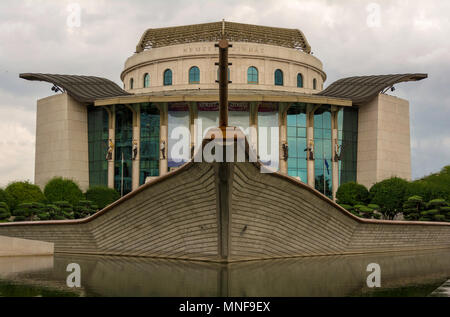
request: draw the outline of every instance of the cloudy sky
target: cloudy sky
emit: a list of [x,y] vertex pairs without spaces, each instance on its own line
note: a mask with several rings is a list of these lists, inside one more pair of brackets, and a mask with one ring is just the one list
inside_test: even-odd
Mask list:
[[[429,73],[429,79],[421,82],[400,84],[394,94],[409,99],[411,105],[412,159],[413,177],[417,178],[439,170],[450,163],[450,94],[449,90],[450,58],[450,19],[450,1],[394,0],[390,1],[340,0],[151,0],[95,0],[83,1],[39,0],[1,0],[0,8],[0,187],[14,180],[34,180],[34,155],[36,100],[52,94],[50,84],[20,80],[18,74],[24,72],[39,72],[68,74],[95,75],[109,78],[121,85],[119,76],[126,58],[132,55],[143,31],[150,28],[218,21],[224,18],[229,21],[301,29],[309,40],[315,56],[322,60],[328,77],[325,87],[338,78],[356,75],[422,72]],[[74,28],[69,9],[74,5],[81,7],[80,26]]]

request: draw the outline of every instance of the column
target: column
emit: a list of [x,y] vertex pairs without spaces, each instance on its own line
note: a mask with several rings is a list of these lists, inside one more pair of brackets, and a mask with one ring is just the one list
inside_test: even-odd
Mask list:
[[110,107],[106,106],[105,109],[106,110],[108,114],[109,134],[109,145],[112,145],[112,151],[111,160],[108,160],[108,187],[114,189],[114,175],[115,153],[115,106],[113,105]]
[[258,110],[259,106],[258,102],[252,102],[250,103],[249,114],[250,116],[249,121],[250,133],[248,141],[249,145],[250,148],[254,151],[256,156],[258,155]]
[[287,159],[288,150],[287,131],[287,111],[290,105],[289,103],[280,103],[279,106],[279,163],[279,173],[287,174],[288,170]]
[[338,146],[338,117],[339,107],[335,106],[331,106],[331,113],[332,135],[332,186],[333,200],[336,201],[336,195],[339,185],[339,160],[337,154],[338,154],[336,150]]
[[140,174],[140,107],[139,103],[134,105],[126,105],[132,111],[133,115],[133,140],[132,142],[133,150],[135,145],[137,146],[137,154],[135,158],[132,162],[132,191],[136,190],[139,186]]
[[159,105],[160,113],[160,177],[168,173],[168,103],[162,103]]
[[314,113],[321,105],[308,104],[307,107],[307,148],[310,149],[307,153],[307,161],[308,185],[314,188],[315,186],[315,168],[314,145]]
[[195,121],[198,117],[198,107],[197,102],[190,102],[189,106],[190,118],[190,141],[191,159],[194,155],[196,138],[195,128],[196,129],[195,125]]

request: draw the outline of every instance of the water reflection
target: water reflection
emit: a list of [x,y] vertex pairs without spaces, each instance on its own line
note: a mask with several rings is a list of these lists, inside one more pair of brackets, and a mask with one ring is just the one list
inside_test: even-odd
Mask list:
[[[303,258],[236,263],[228,265],[209,263],[121,257],[106,257],[71,255],[58,255],[50,257],[0,258],[0,280],[22,284],[38,284],[43,287],[70,290],[65,284],[67,275],[66,268],[69,263],[78,263],[81,267],[82,289],[77,290],[78,296],[147,296],[151,297],[168,296],[236,296],[240,297],[315,296],[373,296],[379,294],[385,296],[426,296],[450,277],[450,249],[436,251],[380,254],[357,256],[342,256]],[[375,290],[367,288],[366,279],[369,274],[366,269],[369,263],[378,263],[381,267],[381,289]]]

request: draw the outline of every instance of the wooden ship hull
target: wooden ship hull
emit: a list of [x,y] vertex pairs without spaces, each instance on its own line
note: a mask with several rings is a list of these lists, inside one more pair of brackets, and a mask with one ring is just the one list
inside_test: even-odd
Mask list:
[[[0,235],[45,241],[55,243],[55,253],[68,253],[149,257],[225,262],[295,257],[335,255],[445,248],[450,248],[450,223],[444,223],[369,220],[356,217],[314,189],[294,178],[278,173],[263,173],[261,162],[250,162],[251,154],[246,143],[246,161],[225,163],[189,162],[177,170],[144,185],[93,216],[82,220],[14,223],[0,224]],[[237,140],[226,140],[228,147],[231,143],[237,149]]]

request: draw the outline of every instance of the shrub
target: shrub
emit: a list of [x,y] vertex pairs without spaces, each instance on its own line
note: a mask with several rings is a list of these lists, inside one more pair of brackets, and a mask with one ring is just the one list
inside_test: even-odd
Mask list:
[[12,204],[10,207],[11,210],[15,210],[19,205],[24,203],[41,202],[45,201],[45,197],[40,188],[39,187],[28,182],[14,182],[7,186],[5,190],[12,198]]
[[4,202],[0,202],[0,221],[8,220],[11,216],[10,209],[9,211],[9,206]]
[[356,209],[363,218],[368,218],[368,219],[372,218],[373,214],[373,209],[368,207],[369,206],[361,205],[357,205],[353,207]]
[[69,202],[65,201],[57,201],[59,202],[54,202],[54,206],[55,204],[60,210],[60,214],[62,219],[56,219],[58,220],[71,219],[75,219],[74,210],[73,212],[73,207]]
[[99,209],[102,209],[109,205],[120,198],[120,194],[115,190],[107,187],[103,187],[97,186],[99,187],[92,187],[87,190],[86,194],[86,198],[88,201],[92,201],[94,205],[98,206]]
[[340,206],[348,211],[350,211],[354,210],[354,207],[350,205],[344,204],[339,204]]
[[8,194],[5,190],[1,189],[0,190],[0,202],[6,203],[8,207],[8,208],[10,211],[12,206],[14,202],[14,201],[10,194]]
[[370,190],[370,195],[371,203],[381,206],[379,211],[383,214],[385,218],[393,220],[398,213],[402,212],[403,208],[403,204],[407,193],[408,182],[400,178],[395,177],[387,179],[372,186]]
[[91,215],[95,214],[98,209],[99,208],[90,201],[80,201],[77,206],[74,207],[74,211],[75,219],[79,219],[88,217]]
[[404,218],[407,220],[417,220],[420,218],[420,214],[424,209],[426,205],[423,201],[422,197],[420,196],[411,196],[413,197],[409,197],[407,201],[403,204],[403,208]]
[[337,199],[340,204],[355,205],[360,204],[364,204],[368,202],[369,194],[368,190],[364,185],[358,184],[354,182],[350,182],[344,184],[340,186],[336,194]]
[[83,194],[81,190],[77,184],[73,181],[68,179],[64,179],[60,177],[56,177],[49,181],[45,187],[44,193],[49,202],[66,201],[73,205],[77,204],[81,200],[83,199]]

